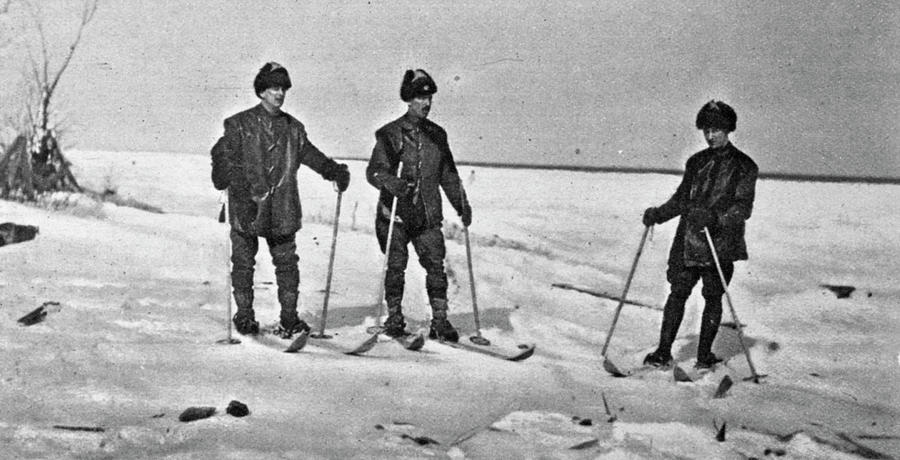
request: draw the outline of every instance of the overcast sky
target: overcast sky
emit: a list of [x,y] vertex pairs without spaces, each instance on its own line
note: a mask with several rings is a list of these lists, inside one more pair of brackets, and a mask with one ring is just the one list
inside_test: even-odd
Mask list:
[[[733,141],[767,172],[900,177],[900,4],[895,1],[601,1],[322,1],[106,0],[89,26],[68,71],[64,75],[55,100],[69,127],[65,143],[79,149],[166,151],[206,154],[221,132],[224,117],[258,103],[252,89],[253,76],[265,61],[274,60],[288,68],[294,84],[284,108],[305,123],[312,141],[330,156],[369,158],[375,129],[406,111],[397,93],[404,69],[424,67],[439,85],[431,118],[448,130],[454,155],[461,160],[522,163],[681,168],[687,155],[705,146],[693,123],[697,111],[708,99],[723,99],[735,108],[739,117]],[[61,50],[72,33],[62,25],[76,21],[75,1],[41,0],[52,44]],[[8,93],[18,80],[24,63],[16,43],[3,50],[3,91]],[[16,27],[14,9],[1,25],[22,41],[29,31]]]

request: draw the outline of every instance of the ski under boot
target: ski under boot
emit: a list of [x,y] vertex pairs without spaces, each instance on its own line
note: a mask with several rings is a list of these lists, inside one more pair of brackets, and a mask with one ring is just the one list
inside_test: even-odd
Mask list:
[[292,311],[287,313],[282,312],[279,325],[275,328],[274,333],[285,339],[290,339],[295,334],[310,331],[310,326],[304,321],[299,318],[296,311]]
[[714,354],[710,353],[702,356],[698,356],[694,366],[696,369],[705,370],[714,368],[717,364],[723,362],[723,360]]
[[673,357],[669,354],[663,354],[656,351],[649,354],[644,358],[643,363],[644,365],[653,367],[658,368],[666,368],[671,366],[673,362]]
[[405,330],[406,324],[403,314],[398,311],[396,312],[391,312],[387,318],[383,325],[384,334],[393,338],[397,338],[409,335],[409,333]]

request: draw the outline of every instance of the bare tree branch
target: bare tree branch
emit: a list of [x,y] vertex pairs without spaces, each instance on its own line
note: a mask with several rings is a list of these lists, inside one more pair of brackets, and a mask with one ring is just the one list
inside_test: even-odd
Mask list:
[[65,58],[52,83],[48,86],[48,90],[51,94],[55,89],[62,75],[68,66],[74,54],[76,48],[82,37],[83,30],[93,18],[97,9],[99,0],[85,0],[83,7],[81,21],[75,38],[71,45]]

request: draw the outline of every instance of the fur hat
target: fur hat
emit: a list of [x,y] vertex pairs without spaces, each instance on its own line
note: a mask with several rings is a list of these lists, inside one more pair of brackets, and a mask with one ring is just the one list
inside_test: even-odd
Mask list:
[[407,70],[404,75],[400,90],[400,97],[405,102],[410,102],[413,98],[421,96],[431,95],[437,92],[436,84],[428,73],[421,69],[414,70]]
[[723,102],[714,100],[711,100],[700,109],[697,115],[696,124],[697,129],[718,128],[731,132],[736,130],[736,126],[737,116],[734,110],[730,106]]
[[257,96],[264,91],[272,87],[281,87],[285,90],[290,89],[292,85],[287,70],[282,66],[275,62],[268,62],[260,69],[253,82],[254,89]]

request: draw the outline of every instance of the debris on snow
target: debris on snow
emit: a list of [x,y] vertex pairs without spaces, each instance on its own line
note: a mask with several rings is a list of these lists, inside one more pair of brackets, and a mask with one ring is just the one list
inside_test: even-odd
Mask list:
[[717,427],[717,433],[715,439],[719,442],[724,442],[726,439],[726,428],[727,422],[723,421],[721,426]]
[[70,431],[98,432],[105,432],[105,429],[101,427],[83,426],[56,425],[52,425],[54,429],[58,429]]
[[18,319],[18,322],[26,326],[30,326],[38,323],[42,321],[45,317],[47,313],[43,308],[45,307],[41,306]]
[[190,407],[179,415],[179,421],[184,422],[190,422],[202,419],[208,418],[215,414],[216,410],[214,407]]
[[599,439],[594,439],[588,440],[572,446],[568,449],[573,450],[580,450],[590,448],[599,445]]
[[[43,304],[17,320],[17,321],[25,326],[30,326],[42,322],[51,309],[47,307],[59,307],[59,302],[49,301],[43,303]],[[55,311],[59,310],[56,308]]]
[[593,424],[592,420],[590,418],[586,418],[582,419],[581,417],[577,416],[573,416],[572,418],[572,422],[582,426],[592,426]]
[[837,298],[847,298],[857,289],[853,286],[847,285],[840,285],[822,284],[819,286],[829,290],[836,294]]
[[420,445],[429,445],[433,444],[438,446],[440,443],[433,439],[429,437],[425,436],[411,436],[405,433],[401,435],[401,439],[407,439],[411,440]]

